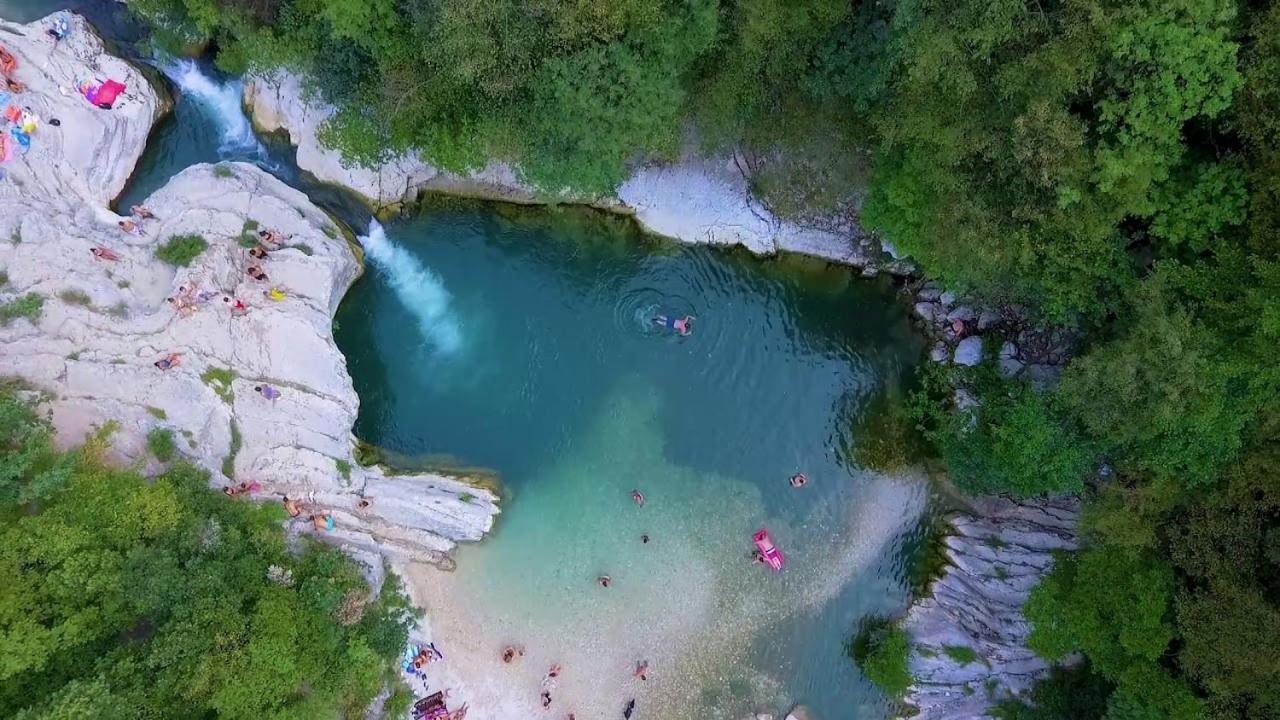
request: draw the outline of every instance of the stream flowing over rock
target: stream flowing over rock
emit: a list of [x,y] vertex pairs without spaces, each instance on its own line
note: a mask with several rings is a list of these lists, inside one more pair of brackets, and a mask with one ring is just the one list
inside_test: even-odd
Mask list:
[[754,198],[738,158],[731,156],[704,158],[688,153],[678,163],[641,165],[617,190],[616,196],[596,197],[567,192],[558,194],[542,192],[523,182],[515,168],[496,160],[465,176],[443,171],[410,154],[397,154],[376,167],[368,168],[345,162],[338,151],[324,147],[320,138],[322,126],[335,109],[308,93],[300,77],[281,70],[270,74],[247,77],[244,86],[244,102],[257,127],[268,132],[285,132],[297,149],[297,165],[322,181],[351,189],[377,208],[396,209],[428,192],[527,204],[558,203],[582,204],[633,216],[646,231],[688,243],[744,246],[755,254],[770,255],[786,250],[875,271],[882,268],[899,273],[909,272],[910,264],[894,260],[884,253],[879,243],[852,229],[836,230],[808,227],[778,217]]
[[[950,520],[955,533],[945,539],[948,565],[943,575],[932,583],[927,596],[913,603],[902,625],[911,638],[910,669],[915,682],[904,700],[919,710],[917,717],[929,720],[956,720],[985,717],[988,708],[1005,698],[1026,692],[1050,667],[1025,646],[1030,629],[1022,609],[1032,589],[1052,566],[1054,550],[1075,550],[1078,503],[1073,499],[1021,502],[995,497],[971,500],[972,512],[960,514]],[[977,654],[975,659],[965,663],[948,654],[947,648],[967,648]]]
[[[72,36],[54,47],[43,21],[26,26],[4,23],[3,43],[18,59],[17,77],[28,89],[16,98],[46,119],[32,136],[32,147],[3,166],[8,176],[0,186],[0,264],[9,281],[0,288],[0,303],[34,292],[44,300],[43,312],[35,323],[19,318],[0,328],[0,376],[21,377],[40,395],[64,445],[77,444],[97,428],[112,424],[111,451],[118,461],[147,463],[148,472],[161,469],[147,454],[144,436],[156,427],[172,431],[182,456],[210,470],[217,485],[257,480],[256,500],[279,502],[283,494],[304,501],[307,510],[291,529],[313,533],[309,513],[331,513],[335,529],[318,534],[356,554],[378,574],[382,566],[375,554],[443,563],[455,542],[478,540],[493,526],[497,496],[462,479],[429,474],[401,476],[357,465],[353,456],[358,399],[331,331],[332,315],[346,290],[361,272],[358,252],[329,217],[302,194],[249,164],[197,165],[183,171],[143,203],[156,218],[139,221],[140,233],[124,232],[106,202],[118,195],[141,155],[151,127],[164,110],[156,92],[136,68],[105,53],[91,27],[73,15]],[[188,267],[173,267],[154,257],[158,245],[183,234],[201,236],[209,245]],[[93,107],[73,88],[76,81],[111,77],[129,87],[111,111]],[[249,258],[245,248],[256,227],[279,231],[286,245],[260,263]],[[258,283],[245,274],[249,264],[261,264],[270,280]],[[176,352],[179,365],[164,372],[153,363]],[[167,299],[185,295],[192,310],[179,313]],[[111,250],[119,260],[97,260],[92,248]],[[280,392],[272,401],[254,389],[264,384]],[[232,312],[236,298],[248,305],[246,313]]]

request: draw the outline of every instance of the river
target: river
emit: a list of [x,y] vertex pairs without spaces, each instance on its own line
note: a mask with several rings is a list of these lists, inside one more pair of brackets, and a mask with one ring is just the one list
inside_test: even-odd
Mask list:
[[[549,717],[614,718],[635,698],[637,719],[721,718],[731,720],[804,702],[820,719],[884,718],[892,708],[847,659],[844,646],[852,629],[866,614],[899,611],[907,602],[909,548],[928,504],[927,484],[914,477],[890,478],[859,468],[848,451],[856,423],[877,394],[901,387],[922,347],[885,280],[865,280],[849,269],[794,257],[762,261],[739,252],[677,245],[641,235],[625,220],[581,210],[535,210],[479,203],[437,202],[379,226],[344,193],[309,184],[294,165],[292,149],[254,135],[239,106],[239,83],[196,61],[158,63],[177,89],[176,113],[158,128],[120,205],[137,202],[194,162],[249,160],[303,190],[362,234],[369,270],[349,293],[334,323],[361,401],[358,437],[419,462],[492,469],[503,488],[503,512],[491,539],[458,549],[456,573],[416,567],[408,579],[446,660],[442,686],[456,683],[480,720],[530,717],[548,665],[563,666]],[[112,1],[73,3],[124,44],[138,33]],[[751,533],[766,527],[788,558],[781,574],[750,562]],[[0,0],[0,15],[27,21],[60,4]],[[694,316],[691,335],[682,336],[654,322],[661,316]],[[528,655],[506,668],[497,657],[505,644],[525,647]],[[641,660],[651,666],[647,682],[631,677]],[[810,482],[797,490],[787,480],[796,471]]]

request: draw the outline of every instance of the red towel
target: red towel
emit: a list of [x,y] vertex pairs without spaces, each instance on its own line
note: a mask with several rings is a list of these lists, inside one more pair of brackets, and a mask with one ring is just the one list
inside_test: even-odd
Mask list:
[[125,85],[113,80],[107,80],[100,86],[95,95],[93,102],[100,107],[107,109],[111,108],[118,95],[126,89]]
[[20,122],[21,118],[21,111],[17,106],[9,105],[4,112],[4,117],[11,122],[16,123]]

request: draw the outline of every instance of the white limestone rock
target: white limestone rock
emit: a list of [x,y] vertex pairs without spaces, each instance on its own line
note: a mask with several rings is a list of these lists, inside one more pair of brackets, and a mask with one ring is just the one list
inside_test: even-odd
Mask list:
[[983,360],[983,342],[981,336],[971,336],[965,338],[959,342],[954,351],[953,360],[957,365],[970,366],[976,366]]
[[[25,92],[14,94],[8,104],[30,109],[40,119],[29,149],[0,166],[9,177],[0,186],[0,195],[17,193],[43,198],[62,212],[85,212],[103,220],[111,216],[105,205],[121,193],[144,149],[152,126],[170,109],[168,102],[157,93],[137,67],[107,53],[96,31],[78,15],[68,14],[70,34],[56,45],[45,29],[51,24],[48,18],[26,25],[0,20],[0,43],[18,60],[14,78],[26,86]],[[127,85],[109,111],[90,104],[78,91],[79,82],[100,83],[109,78]]]
[[[347,187],[367,199],[375,208],[396,207],[426,191],[528,204],[551,202],[579,203],[633,216],[645,230],[683,242],[743,246],[757,254],[768,255],[785,250],[861,267],[877,265],[879,246],[856,241],[853,233],[806,227],[777,217],[755,200],[734,156],[702,158],[689,153],[676,164],[651,164],[640,167],[618,189],[615,197],[599,197],[570,193],[539,193],[521,180],[517,169],[495,160],[479,171],[462,176],[444,172],[415,157],[399,154],[376,168],[363,168],[344,162],[338,152],[324,148],[319,141],[320,128],[335,110],[307,93],[299,77],[283,71],[245,79],[244,102],[258,128],[268,131],[284,131],[297,148],[298,165],[323,181]],[[886,267],[898,273],[907,270],[905,263],[892,263]]]
[[[952,518],[954,533],[945,540],[948,565],[943,575],[932,583],[927,596],[913,604],[902,624],[913,642],[909,664],[914,682],[905,699],[923,720],[953,720],[986,717],[988,708],[1003,698],[1024,693],[1048,671],[1049,665],[1025,647],[1030,628],[1021,611],[1032,589],[1052,566],[1054,551],[1075,549],[1078,506],[1074,500],[1055,500],[1023,503],[1001,498],[983,498],[973,501],[972,511]],[[948,645],[969,647],[979,655],[976,661],[963,664],[949,657],[943,647]]]
[[[439,563],[456,542],[478,540],[492,526],[497,497],[460,479],[437,476],[389,476],[379,469],[361,469],[352,458],[358,400],[331,331],[332,313],[361,269],[354,253],[330,219],[303,195],[250,164],[188,167],[144,203],[157,219],[145,222],[143,236],[126,235],[111,223],[52,210],[42,197],[19,196],[0,199],[0,233],[20,226],[22,242],[0,244],[0,267],[7,269],[14,294],[34,292],[46,297],[44,313],[35,325],[21,319],[0,330],[0,375],[18,375],[53,395],[49,407],[61,441],[72,445],[106,422],[119,424],[112,447],[123,461],[146,460],[145,434],[157,426],[173,431],[181,453],[225,482],[224,467],[239,481],[257,480],[264,488],[257,498],[276,502],[282,494],[306,499],[311,511],[333,513],[337,528],[324,538],[360,549]],[[287,236],[289,247],[274,252],[263,265],[270,282],[256,284],[243,272],[249,260],[237,240],[251,226],[269,227]],[[172,236],[200,234],[210,245],[188,268],[173,268],[154,258],[154,248]],[[193,287],[209,296],[194,314],[182,318],[166,301],[181,286]],[[118,262],[97,261],[88,252],[94,245],[110,248],[122,257]],[[170,353],[181,353],[181,365],[166,372],[155,368],[154,361]],[[234,317],[224,297],[241,299],[251,307],[244,317]],[[253,389],[265,383],[279,390],[282,397],[270,402]],[[58,299],[71,290],[89,297],[88,305]],[[287,293],[281,302],[263,296],[268,287]]]

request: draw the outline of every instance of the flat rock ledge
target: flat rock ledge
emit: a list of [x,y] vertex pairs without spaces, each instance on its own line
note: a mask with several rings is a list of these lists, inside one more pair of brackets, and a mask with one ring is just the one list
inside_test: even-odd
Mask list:
[[687,243],[742,246],[759,255],[794,252],[861,268],[869,275],[883,270],[901,275],[913,271],[909,263],[892,259],[873,238],[864,237],[855,227],[843,230],[803,226],[777,217],[753,198],[738,158],[731,156],[704,158],[689,154],[676,164],[649,164],[638,168],[611,197],[542,193],[523,182],[515,168],[496,160],[465,176],[445,172],[410,154],[396,155],[377,167],[367,168],[344,162],[339,152],[323,147],[319,137],[322,126],[335,110],[308,92],[299,76],[283,71],[245,78],[244,103],[258,130],[285,133],[297,148],[297,164],[321,181],[348,188],[379,210],[394,210],[414,201],[420,194],[428,192],[524,204],[564,203],[581,204],[634,217],[645,231]]
[[[1025,646],[1030,630],[1022,609],[1032,589],[1051,568],[1055,551],[1076,549],[1077,502],[1071,499],[1019,502],[1002,498],[983,498],[973,501],[973,511],[952,517],[953,534],[945,540],[949,564],[943,575],[931,584],[928,595],[911,606],[902,625],[911,638],[912,648],[909,663],[914,682],[905,699],[925,720],[957,720],[987,717],[987,709],[1003,699],[1025,693],[1050,667]],[[946,647],[965,647],[976,653],[976,660],[961,662],[947,653]]]
[[[495,494],[464,479],[434,474],[400,475],[358,465],[353,457],[358,399],[331,330],[333,312],[361,270],[358,253],[326,214],[298,192],[249,164],[196,165],[183,171],[143,203],[157,218],[140,222],[141,234],[124,233],[106,202],[119,193],[141,155],[159,105],[154,91],[142,76],[103,52],[87,23],[74,18],[74,42],[52,50],[42,22],[24,26],[5,23],[2,42],[19,60],[18,78],[29,87],[20,100],[61,126],[41,125],[30,150],[3,166],[8,176],[0,185],[0,303],[32,293],[45,302],[37,322],[21,318],[0,326],[0,376],[21,378],[41,394],[62,442],[70,446],[104,425],[112,424],[111,451],[121,462],[142,462],[150,473],[162,468],[146,451],[145,436],[156,427],[172,431],[180,454],[211,471],[216,485],[256,480],[262,487],[254,499],[278,503],[284,494],[303,500],[309,512],[332,514],[335,529],[317,535],[347,549],[380,574],[379,556],[444,564],[454,543],[479,540],[492,526],[498,508]],[[60,85],[105,74],[126,79],[130,93],[110,112],[91,107],[78,93],[58,93]],[[269,281],[253,282],[244,271],[250,262],[241,239],[258,227],[279,231],[288,241],[262,264]],[[158,245],[181,235],[200,235],[209,245],[188,267],[173,267],[154,257]],[[185,318],[166,301],[184,286],[205,299]],[[180,354],[179,366],[163,372],[152,363],[172,353]],[[97,246],[117,253],[118,261],[96,260],[90,251]],[[314,532],[306,513],[289,527],[297,533]],[[269,401],[253,389],[263,383],[277,389],[281,397]],[[244,300],[249,311],[237,317],[224,297]],[[276,301],[265,294],[273,288],[285,295]]]

